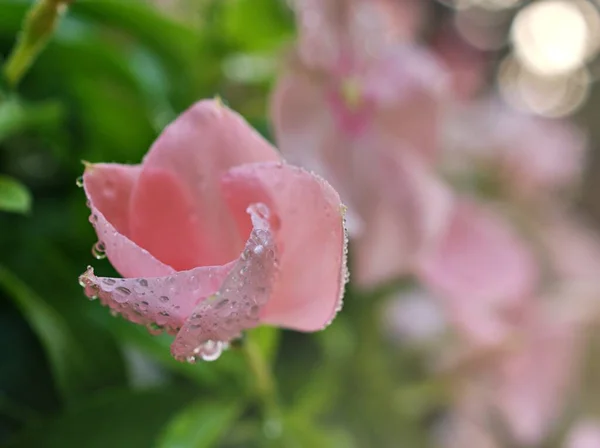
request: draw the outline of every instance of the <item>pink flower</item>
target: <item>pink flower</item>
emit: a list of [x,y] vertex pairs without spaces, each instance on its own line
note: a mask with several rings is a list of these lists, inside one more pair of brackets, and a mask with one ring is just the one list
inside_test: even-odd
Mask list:
[[429,251],[421,257],[417,271],[418,276],[424,286],[438,298],[446,309],[449,318],[460,332],[476,345],[494,344],[502,341],[518,322],[517,318],[527,306],[531,294],[536,290],[538,278],[537,262],[525,242],[511,229],[510,224],[491,208],[464,198],[457,201],[448,220],[435,245],[431,246]]
[[[416,256],[435,233],[447,211],[450,200],[448,193],[431,168],[437,153],[437,125],[441,110],[445,78],[434,58],[424,50],[408,45],[398,45],[392,36],[394,27],[388,24],[377,6],[383,3],[361,0],[337,1],[306,0],[298,2],[299,40],[296,53],[277,83],[272,99],[271,112],[278,146],[289,160],[319,173],[332,183],[349,207],[349,228],[355,239],[353,272],[358,283],[369,286],[410,272]],[[365,7],[370,13],[358,14]]]
[[176,336],[171,352],[177,360],[215,359],[228,341],[240,335],[242,330],[261,324],[269,324],[304,331],[315,331],[327,326],[339,309],[346,279],[343,207],[337,194],[325,181],[303,170],[284,163],[274,148],[248,126],[241,117],[216,101],[201,101],[186,111],[161,134],[140,165],[99,164],[87,166],[84,176],[84,187],[92,212],[91,221],[109,260],[124,279],[96,277],[90,267],[80,278],[88,297],[99,297],[102,303],[132,322],[148,325],[150,329],[163,328]]
[[515,440],[527,446],[535,446],[543,441],[561,415],[566,399],[573,389],[581,360],[582,340],[581,327],[573,320],[550,309],[544,309],[540,307],[522,324],[521,333],[517,337],[515,350],[507,353],[491,374],[492,380],[491,387],[494,392],[494,402]]

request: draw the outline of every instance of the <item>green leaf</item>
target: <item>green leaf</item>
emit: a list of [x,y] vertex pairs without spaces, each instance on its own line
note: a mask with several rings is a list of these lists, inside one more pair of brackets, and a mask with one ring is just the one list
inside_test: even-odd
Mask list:
[[234,45],[243,50],[252,51],[272,50],[280,46],[282,42],[293,36],[293,27],[292,14],[280,0],[231,0],[226,2],[221,2],[224,9],[223,14],[223,29],[225,36],[231,40]]
[[147,448],[153,446],[162,428],[177,411],[189,401],[190,391],[173,387],[142,391],[126,391],[98,394],[83,404],[55,418],[28,426],[9,447],[16,448],[42,447],[47,448]]
[[61,104],[51,101],[33,104],[25,104],[14,98],[0,102],[0,141],[1,141],[12,135],[31,129],[44,128],[51,127],[56,128],[60,126],[64,117],[64,110]]
[[163,433],[157,446],[159,448],[185,448],[189,447],[200,448],[209,448],[215,446],[238,418],[243,407],[238,403],[225,403],[200,400],[184,410],[171,421]]
[[31,196],[26,187],[14,179],[6,176],[0,176],[0,211],[4,211],[21,213],[25,213],[29,212],[31,205]]
[[75,403],[83,398],[90,391],[102,386],[114,379],[119,380],[124,379],[124,369],[120,364],[121,359],[108,358],[104,355],[111,352],[111,346],[104,341],[102,345],[104,353],[99,353],[83,343],[91,334],[92,329],[86,326],[87,333],[75,330],[78,326],[71,325],[63,315],[33,292],[29,287],[3,266],[0,264],[0,286],[14,302],[16,306],[25,317],[32,329],[38,336],[48,358],[57,387],[66,401],[71,404]]

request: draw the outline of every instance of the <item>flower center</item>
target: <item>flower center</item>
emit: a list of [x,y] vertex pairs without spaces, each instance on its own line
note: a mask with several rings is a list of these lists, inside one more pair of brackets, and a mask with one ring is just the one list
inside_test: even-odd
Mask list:
[[361,85],[359,80],[353,77],[349,77],[344,79],[341,84],[340,90],[341,96],[347,108],[351,111],[356,111],[360,108],[363,103],[364,98],[363,97]]
[[372,119],[373,105],[369,98],[365,96],[363,88],[359,79],[353,76],[346,76],[341,78],[337,84],[333,85],[329,93],[329,101],[333,115],[338,125],[343,132],[355,137],[363,133]]

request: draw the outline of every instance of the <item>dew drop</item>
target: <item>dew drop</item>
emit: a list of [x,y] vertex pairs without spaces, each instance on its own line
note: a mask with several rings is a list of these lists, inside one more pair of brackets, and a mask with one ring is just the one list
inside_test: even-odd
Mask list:
[[102,282],[108,285],[114,285],[116,282],[116,280],[111,278],[106,278],[102,279]]
[[191,364],[195,364],[197,360],[196,356],[192,355],[186,357],[186,361]]
[[167,303],[169,301],[169,297],[167,296],[160,296],[159,299],[159,301],[163,303]]
[[148,281],[145,279],[141,279],[137,282],[143,287],[148,287]]
[[99,241],[93,246],[92,251],[93,256],[97,259],[104,259],[106,256],[106,249],[105,244],[101,241]]
[[200,355],[204,361],[213,361],[219,358],[223,350],[223,343],[219,341],[208,340],[203,344],[194,350],[195,353],[200,353]]
[[76,180],[76,186],[80,188],[82,188],[84,184],[83,176],[79,176]]
[[259,316],[260,308],[258,305],[253,305],[249,308],[248,313],[248,317],[252,318],[253,319],[257,318]]
[[116,291],[123,295],[127,296],[131,294],[131,290],[128,289],[128,288],[121,286],[116,288]]
[[143,312],[147,310],[149,305],[150,304],[146,301],[141,301],[138,306],[139,310]]

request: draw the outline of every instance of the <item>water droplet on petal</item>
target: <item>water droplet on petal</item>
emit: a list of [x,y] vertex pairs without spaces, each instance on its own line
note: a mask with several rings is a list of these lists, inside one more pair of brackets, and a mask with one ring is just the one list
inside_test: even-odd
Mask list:
[[104,259],[106,256],[106,249],[105,244],[101,241],[99,241],[93,246],[92,251],[93,256],[97,259]]
[[143,287],[147,287],[148,285],[148,281],[145,279],[141,279],[137,282]]
[[196,356],[192,355],[186,357],[186,361],[191,364],[195,364],[197,360]]
[[160,296],[159,299],[159,301],[163,303],[167,303],[169,301],[169,297],[167,296]]
[[116,282],[116,280],[111,278],[106,278],[102,279],[102,282],[108,285],[114,285]]
[[76,186],[80,188],[82,188],[84,184],[84,181],[83,176],[79,176],[76,180]]
[[224,344],[220,341],[207,340],[204,344],[197,347],[194,351],[195,354],[199,354],[204,361],[213,361],[219,358],[224,348]]
[[116,302],[122,303],[127,302],[128,299],[131,294],[131,290],[125,287],[121,286],[120,286],[116,288],[114,292],[113,297]]

